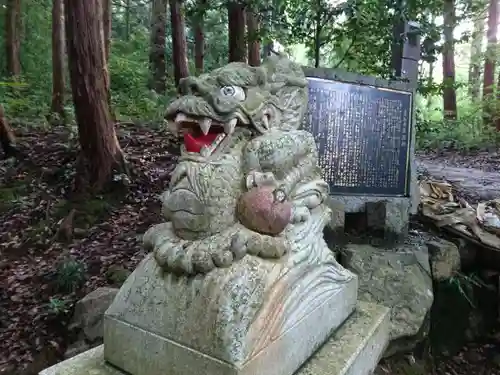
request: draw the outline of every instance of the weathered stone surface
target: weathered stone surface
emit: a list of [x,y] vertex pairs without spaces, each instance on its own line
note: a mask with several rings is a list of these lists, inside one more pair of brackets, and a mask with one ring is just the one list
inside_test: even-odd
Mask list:
[[457,246],[452,242],[441,239],[437,239],[426,244],[429,250],[431,269],[433,278],[437,281],[447,280],[456,274],[461,268],[461,264],[460,253]]
[[243,194],[240,198],[237,211],[240,222],[248,228],[260,233],[275,235],[281,234],[290,222],[292,212],[292,206],[290,202],[286,202],[286,197],[283,191],[281,198],[277,194],[278,190],[271,186],[264,186],[262,187],[256,187]]
[[120,287],[125,281],[131,273],[131,271],[120,265],[113,265],[109,267],[109,268],[106,272],[106,278],[108,282],[114,286]]
[[407,236],[408,232],[409,224],[410,204],[410,200],[395,201],[394,200],[390,201],[387,201],[385,205],[386,212],[385,219],[385,235],[386,239],[390,240],[395,239],[400,240]]
[[327,197],[325,202],[332,212],[332,217],[328,225],[329,228],[335,231],[344,231],[345,221],[345,204],[337,199],[332,199],[332,197]]
[[[375,367],[387,343],[389,335],[389,310],[382,306],[363,302],[359,302],[355,311],[348,319],[309,360],[295,375],[370,375]],[[106,363],[104,359],[104,346],[99,346],[69,360],[64,361],[41,372],[40,375],[125,375],[124,373]],[[193,368],[191,374],[205,375],[204,369],[199,370]],[[162,375],[174,375],[166,369]],[[141,375],[147,375],[144,371]]]
[[202,372],[207,375],[248,374],[291,375],[353,311],[357,298],[357,279],[334,263],[332,253],[325,247],[331,260],[313,267],[306,265],[290,268],[280,262],[272,262],[248,255],[228,269],[215,269],[205,277],[190,278],[165,275],[151,255],[144,260],[125,283],[105,315],[105,356],[109,362],[131,374],[162,375],[168,368],[172,375],[185,375]]
[[202,372],[206,375],[247,374],[291,375],[353,311],[357,298],[357,277],[338,264],[323,237],[323,230],[333,214],[325,203],[330,189],[321,176],[314,136],[300,128],[307,106],[307,82],[299,66],[282,56],[272,56],[258,68],[241,63],[232,63],[203,76],[186,78],[181,84],[181,95],[167,107],[165,116],[171,130],[181,132],[184,141],[179,162],[172,175],[169,189],[162,196],[164,223],[154,225],[144,236],[145,245],[152,251],[126,281],[105,316],[105,359],[130,374],[164,375],[167,370],[173,375],[189,375]]
[[410,215],[410,205],[411,201],[407,198],[397,198],[366,196],[331,196],[328,201],[328,206],[333,208],[338,207],[343,207],[342,214],[349,213],[366,213],[366,226],[373,231],[383,231],[384,240],[388,243],[402,242],[408,234]]
[[295,375],[371,375],[376,367],[389,341],[390,323],[390,310],[380,305],[359,301],[355,311],[341,327]]
[[66,359],[71,358],[92,348],[92,345],[88,344],[85,340],[80,340],[68,346],[64,354],[64,358]]
[[118,292],[118,288],[100,287],[87,295],[76,303],[74,314],[70,326],[81,329],[85,339],[91,342],[103,337],[103,318],[105,312],[112,302]]
[[342,262],[346,267],[358,275],[359,279],[359,296],[360,300],[378,303],[391,308],[391,340],[416,335],[422,326],[433,301],[432,281],[430,273],[426,246],[406,244],[392,250],[376,248],[370,245],[352,245],[346,246],[345,255]]

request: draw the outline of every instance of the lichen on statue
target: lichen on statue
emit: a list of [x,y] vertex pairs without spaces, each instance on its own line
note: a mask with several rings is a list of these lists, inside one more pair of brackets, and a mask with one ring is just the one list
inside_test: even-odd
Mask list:
[[270,57],[259,67],[251,67],[243,63],[232,63],[203,75],[185,78],[180,84],[180,96],[168,106],[165,117],[172,132],[182,137],[181,156],[172,176],[169,189],[162,195],[163,215],[168,221],[153,227],[145,234],[145,243],[154,250],[155,258],[161,267],[171,272],[189,274],[207,273],[215,268],[229,267],[247,255],[270,259],[282,258],[291,265],[306,258],[310,262],[325,256],[323,250],[314,252],[311,241],[322,238],[322,230],[332,214],[323,202],[328,193],[328,186],[320,176],[316,147],[312,134],[300,129],[307,107],[307,82],[300,66],[280,55]]

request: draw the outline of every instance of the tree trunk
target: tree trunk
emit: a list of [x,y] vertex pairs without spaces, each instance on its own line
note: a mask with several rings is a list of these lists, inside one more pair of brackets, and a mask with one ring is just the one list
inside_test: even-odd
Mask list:
[[198,20],[194,28],[194,43],[195,63],[195,67],[197,74],[203,73],[204,69],[204,53],[205,45],[204,32],[203,27],[202,20]]
[[485,24],[484,19],[481,14],[475,21],[472,37],[469,71],[468,80],[468,88],[469,94],[474,102],[479,99],[480,85],[481,66],[482,44],[483,41]]
[[4,154],[6,158],[16,155],[15,138],[14,134],[5,117],[4,110],[0,103],[0,144],[3,150]]
[[111,34],[112,20],[111,0],[102,0],[103,32],[104,44],[105,58],[106,64],[108,64],[110,55]]
[[195,17],[194,32],[194,45],[195,63],[195,67],[197,74],[201,74],[204,69],[204,56],[205,48],[204,27],[204,23],[206,4],[206,0],[200,0],[199,2],[198,13]]
[[21,0],[7,0],[6,19],[5,25],[6,27],[6,39],[5,43],[6,47],[7,69],[7,74],[11,77],[19,77],[21,74],[20,49],[21,37]]
[[483,100],[487,100],[491,99],[490,96],[493,92],[495,68],[496,56],[498,21],[498,0],[489,0],[488,14],[487,47],[484,66],[483,89]]
[[273,43],[272,41],[270,42],[265,44],[263,48],[263,55],[266,57],[270,56],[273,50]]
[[314,46],[313,44],[314,52],[314,56],[315,68],[319,68],[320,64],[321,54],[320,56],[321,46],[321,40],[322,26],[323,28],[322,21],[322,15],[323,9],[320,1],[317,0],[316,7],[315,25]]
[[79,138],[83,159],[84,170],[78,171],[80,175],[80,181],[87,181],[91,189],[95,191],[101,191],[112,181],[115,171],[124,171],[124,157],[117,138],[111,118],[107,101],[105,62],[105,47],[103,41],[103,23],[101,18],[96,16],[101,6],[100,0],[65,0],[66,35],[70,77],[76,118],[78,124]]
[[261,59],[261,47],[259,31],[259,21],[258,14],[255,9],[248,6],[246,14],[247,27],[248,51],[248,64],[252,66],[259,66]]
[[166,30],[167,8],[166,0],[153,0],[152,7],[151,36],[150,57],[149,55],[151,77],[150,88],[161,94],[165,93],[166,85],[166,64],[165,60],[166,50]]
[[247,54],[246,50],[245,29],[245,5],[236,0],[229,0],[227,4],[228,10],[228,24],[229,46],[229,62],[246,62]]
[[51,112],[60,115],[60,120],[64,121],[65,117],[64,104],[65,79],[64,74],[64,45],[63,22],[64,24],[63,0],[53,0],[52,9],[52,74],[53,82],[52,95]]
[[455,4],[454,0],[444,0],[444,38],[445,40],[443,52],[443,79],[444,83],[443,94],[444,118],[447,119],[456,119],[457,117],[456,88],[455,90],[455,73],[454,50],[454,44],[453,33],[455,25]]
[[176,86],[178,86],[180,79],[187,77],[189,74],[187,56],[187,47],[185,31],[185,22],[182,10],[182,4],[181,0],[170,0],[171,25],[172,29],[172,50],[174,73],[174,78]]
[[[430,62],[429,65],[428,80],[427,80],[429,88],[432,84],[433,86],[434,70],[434,62]],[[434,96],[430,95],[427,98],[427,104],[426,106],[428,110],[430,110],[432,106],[433,100],[432,101],[433,97]]]
[[109,63],[110,53],[111,37],[112,15],[111,0],[101,0],[102,14],[102,33],[104,49],[104,59],[105,85],[107,96],[107,100],[111,115],[114,121],[114,114],[111,107],[111,96],[110,85],[111,81],[110,78]]
[[[496,130],[500,132],[500,107],[498,103],[500,103],[500,90],[497,89],[497,93],[496,97],[497,97],[495,108],[496,112],[495,115],[495,126]],[[498,74],[497,84],[497,88],[500,87],[500,71]]]
[[125,19],[125,40],[128,41],[129,41],[130,37],[130,0],[126,0]]

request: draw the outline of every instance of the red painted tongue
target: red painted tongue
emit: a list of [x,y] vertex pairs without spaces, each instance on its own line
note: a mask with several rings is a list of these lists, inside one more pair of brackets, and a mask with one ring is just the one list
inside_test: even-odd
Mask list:
[[202,147],[212,144],[215,140],[219,134],[213,133],[208,134],[195,137],[191,134],[184,134],[184,142],[187,152],[191,152],[200,153]]

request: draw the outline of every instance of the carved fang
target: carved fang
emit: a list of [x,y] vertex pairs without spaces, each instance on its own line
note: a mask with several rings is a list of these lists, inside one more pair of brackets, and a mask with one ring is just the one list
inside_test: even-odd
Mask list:
[[234,132],[236,125],[238,121],[236,118],[233,118],[233,119],[224,124],[224,132],[229,135],[230,135]]
[[179,132],[179,128],[178,124],[174,121],[168,120],[167,123],[167,127],[171,133],[177,136]]
[[202,131],[204,135],[207,135],[210,129],[212,123],[212,119],[205,117],[198,122],[199,126]]

